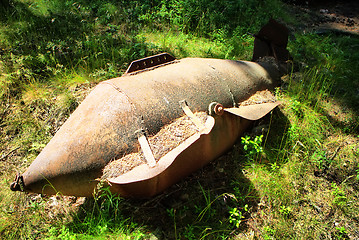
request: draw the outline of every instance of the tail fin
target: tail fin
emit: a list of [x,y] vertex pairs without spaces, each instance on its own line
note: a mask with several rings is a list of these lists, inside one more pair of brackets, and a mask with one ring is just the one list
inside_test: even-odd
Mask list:
[[275,58],[279,62],[285,62],[292,59],[291,55],[287,49],[288,37],[289,33],[288,29],[285,25],[281,24],[271,18],[268,23],[262,27],[260,31],[255,35],[253,55],[252,61],[256,61],[262,57],[271,56]]

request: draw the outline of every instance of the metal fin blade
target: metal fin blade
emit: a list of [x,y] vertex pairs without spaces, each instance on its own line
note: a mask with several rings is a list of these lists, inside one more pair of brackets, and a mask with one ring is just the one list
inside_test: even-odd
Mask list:
[[282,103],[279,101],[275,101],[277,102],[272,102],[266,103],[243,106],[232,108],[226,108],[223,110],[233,114],[249,120],[257,120],[263,117],[276,107]]

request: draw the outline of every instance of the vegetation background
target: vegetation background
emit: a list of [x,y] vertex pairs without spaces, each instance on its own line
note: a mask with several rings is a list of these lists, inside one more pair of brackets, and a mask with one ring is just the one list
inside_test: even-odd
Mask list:
[[[359,83],[357,70],[359,61],[359,38],[357,34],[328,31],[308,31],[303,22],[314,18],[309,10],[276,0],[168,0],[89,1],[85,0],[1,0],[0,13],[0,185],[0,239],[259,239],[359,239],[359,233],[359,116]],[[95,84],[103,80],[121,75],[131,61],[165,51],[177,57],[202,57],[251,60],[253,38],[250,33],[256,33],[270,18],[275,18],[288,25],[292,32],[289,47],[296,64],[291,73],[283,78],[283,83],[276,91],[277,98],[284,104],[261,121],[254,123],[254,128],[241,139],[229,153],[157,197],[149,200],[126,200],[112,195],[104,189],[95,194],[93,199],[20,193],[11,192],[8,187],[16,173],[24,171]]]

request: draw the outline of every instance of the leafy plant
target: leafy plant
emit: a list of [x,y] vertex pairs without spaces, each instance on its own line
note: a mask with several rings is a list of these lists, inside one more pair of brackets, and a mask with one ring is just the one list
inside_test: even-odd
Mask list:
[[229,217],[229,222],[235,226],[237,228],[238,228],[240,224],[244,218],[244,217],[241,212],[238,208],[232,208],[229,212],[230,216]]
[[260,136],[255,136],[253,140],[252,140],[250,136],[247,136],[241,137],[241,142],[243,146],[243,148],[247,157],[251,159],[255,159],[260,153],[263,153],[262,140],[263,142],[263,135],[258,135]]
[[336,227],[335,229],[336,231],[335,235],[337,238],[338,239],[349,239],[348,234],[348,232],[344,226],[340,227]]
[[328,160],[326,156],[326,152],[324,151],[315,151],[311,157],[311,160],[317,165],[319,169],[321,169],[325,166],[327,166],[328,162]]
[[289,139],[290,141],[294,142],[298,141],[301,135],[300,133],[300,129],[298,125],[297,127],[297,124],[293,124],[289,127],[288,131]]
[[187,225],[185,229],[185,231],[183,235],[184,235],[185,239],[191,240],[195,240],[196,238],[196,236],[194,232],[195,229],[194,228],[192,225]]
[[[237,26],[242,26],[241,35],[258,27],[261,25],[267,20],[268,14],[274,16],[281,13],[281,3],[278,1],[272,1],[244,0],[232,2],[227,0],[223,1],[216,0],[214,1],[202,0],[198,1],[190,0],[176,0],[164,1],[162,0],[148,10],[148,12],[140,17],[141,19],[146,21],[149,24],[153,24],[156,20],[185,32],[194,32],[198,35],[209,36],[218,31],[227,32],[231,29],[236,29]],[[222,36],[228,37],[228,33]],[[256,12],[256,16],[252,14]]]
[[288,218],[292,213],[292,208],[289,206],[280,206],[280,210],[279,211],[284,217]]
[[173,208],[169,208],[171,209],[166,209],[167,214],[172,218],[176,217],[175,216],[175,211],[177,211]]
[[347,202],[347,198],[345,192],[337,186],[337,184],[333,182],[331,185],[332,189],[332,194],[334,198],[333,201],[334,204],[340,207],[343,207]]
[[273,172],[275,172],[281,167],[279,166],[278,166],[276,162],[272,163],[271,162],[270,167]]
[[293,111],[298,117],[302,117],[303,116],[303,112],[301,106],[302,106],[301,104],[298,100],[294,99],[292,101],[292,99],[289,101],[290,105],[290,106]]
[[269,240],[273,239],[273,235],[274,236],[276,232],[275,229],[270,228],[272,227],[267,226],[266,225],[263,229],[265,233],[264,234],[263,236],[265,240]]

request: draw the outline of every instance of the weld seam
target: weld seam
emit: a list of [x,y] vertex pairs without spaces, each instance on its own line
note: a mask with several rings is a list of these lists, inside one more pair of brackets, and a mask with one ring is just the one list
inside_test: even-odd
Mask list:
[[106,81],[103,82],[99,83],[102,84],[107,84],[111,86],[116,90],[125,96],[128,101],[130,104],[132,110],[137,118],[139,122],[140,127],[144,130],[145,130],[144,124],[143,121],[143,115],[137,116],[137,109],[135,105],[131,100],[129,96],[119,87],[116,84]]

